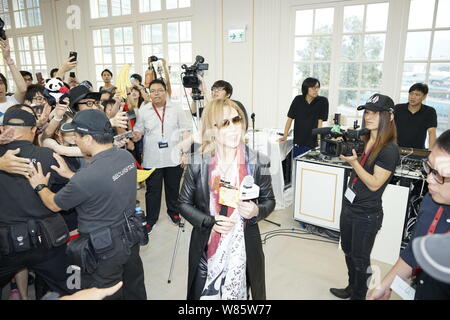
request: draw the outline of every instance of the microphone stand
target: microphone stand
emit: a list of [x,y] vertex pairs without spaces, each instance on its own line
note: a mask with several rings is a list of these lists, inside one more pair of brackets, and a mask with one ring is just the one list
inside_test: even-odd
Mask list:
[[[255,113],[252,113],[251,117],[252,121],[253,131],[253,149],[256,153],[255,146]],[[273,224],[279,227],[281,227],[281,224],[277,223],[267,219],[265,219],[263,220],[269,223]]]

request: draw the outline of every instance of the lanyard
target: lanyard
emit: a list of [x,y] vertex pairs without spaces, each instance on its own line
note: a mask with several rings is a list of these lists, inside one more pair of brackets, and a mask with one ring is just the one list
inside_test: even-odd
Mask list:
[[[370,155],[371,150],[368,151],[368,152],[364,154],[361,160],[360,164],[363,168],[365,164],[369,155]],[[357,176],[353,179],[352,186],[353,188],[357,182],[359,178]]]
[[163,109],[163,113],[162,118],[158,111],[155,105],[153,103],[152,105],[156,113],[162,124],[161,131],[162,129],[162,136],[164,139],[164,124],[166,109],[166,105],[164,105]]
[[[444,211],[444,209],[443,207],[439,207],[431,224],[428,230],[427,235],[430,235],[434,234],[437,227],[438,223],[441,218]],[[420,266],[417,266],[413,271],[413,276],[417,277],[422,270]]]
[[432,223],[430,226],[428,230],[427,235],[434,234],[439,221],[441,217],[443,212],[444,212],[444,208],[440,206],[436,213]]

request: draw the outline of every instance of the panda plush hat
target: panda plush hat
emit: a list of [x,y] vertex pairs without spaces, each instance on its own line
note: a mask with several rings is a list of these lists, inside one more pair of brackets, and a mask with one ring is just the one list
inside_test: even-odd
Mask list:
[[59,78],[53,78],[51,79],[47,79],[46,81],[44,95],[48,100],[48,103],[52,106],[54,106],[60,101],[61,97],[69,92],[69,90],[65,85],[63,81]]

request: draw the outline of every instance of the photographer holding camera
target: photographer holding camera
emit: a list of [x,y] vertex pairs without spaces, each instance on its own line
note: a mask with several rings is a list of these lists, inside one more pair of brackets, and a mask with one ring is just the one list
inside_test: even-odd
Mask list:
[[330,292],[341,299],[364,300],[367,292],[368,267],[370,266],[370,256],[377,233],[381,227],[383,219],[382,195],[394,172],[399,161],[400,156],[398,147],[396,143],[396,129],[393,112],[394,103],[390,97],[375,93],[364,106],[359,106],[358,110],[364,110],[362,127],[370,130],[370,137],[365,136],[361,138],[364,142],[364,153],[359,161],[355,149],[352,156],[340,156],[341,160],[348,162],[353,169],[346,192],[340,219],[341,242],[348,270],[349,282],[345,289],[330,288]]
[[[145,80],[144,87],[149,88],[151,83],[155,80],[157,79],[162,80],[164,81],[167,89],[167,93],[170,99],[172,96],[172,92],[170,80],[170,74],[167,65],[167,61],[163,58],[159,58],[155,56],[151,56],[150,58],[149,56],[148,63],[149,67],[145,74]],[[164,77],[162,74],[162,70],[159,68],[156,70],[153,63],[159,61],[159,59],[162,63],[162,67],[164,72]],[[158,74],[159,72],[159,76],[158,78]]]

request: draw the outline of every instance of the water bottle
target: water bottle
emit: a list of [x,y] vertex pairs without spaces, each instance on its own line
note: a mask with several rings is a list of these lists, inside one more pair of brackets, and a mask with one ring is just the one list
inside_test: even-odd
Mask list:
[[140,240],[140,245],[143,246],[147,245],[149,241],[149,238],[146,226],[147,224],[145,214],[141,207],[139,206],[137,206],[135,210],[135,214],[141,224],[141,231],[143,235]]

